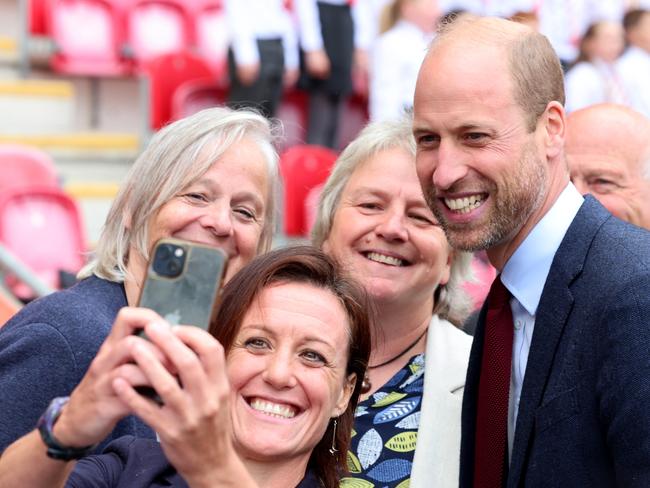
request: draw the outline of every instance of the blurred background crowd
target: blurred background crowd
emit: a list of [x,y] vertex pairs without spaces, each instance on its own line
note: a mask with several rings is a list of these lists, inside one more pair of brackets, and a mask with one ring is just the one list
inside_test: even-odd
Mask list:
[[126,171],[151,133],[168,123],[208,107],[223,104],[252,107],[283,122],[281,169],[284,181],[282,223],[275,242],[308,237],[318,192],[339,152],[368,121],[397,119],[410,110],[418,69],[438,25],[466,14],[498,16],[529,24],[548,36],[566,72],[567,112],[604,102],[626,105],[650,118],[650,0],[259,0],[0,0],[0,171],[0,266],[5,276],[7,309],[19,306],[15,299],[27,300],[65,285],[83,264],[97,237],[109,206]]

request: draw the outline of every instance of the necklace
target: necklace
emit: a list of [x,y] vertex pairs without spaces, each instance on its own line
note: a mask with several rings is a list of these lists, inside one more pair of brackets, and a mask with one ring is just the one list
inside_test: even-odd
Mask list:
[[[401,357],[409,351],[418,344],[421,339],[428,332],[428,326],[421,335],[412,343],[405,348],[405,349],[395,356],[379,364],[367,367],[367,371],[368,370],[379,368],[389,364],[395,361]],[[368,373],[366,370],[362,384],[361,393],[366,393],[372,389],[372,385],[369,379]]]

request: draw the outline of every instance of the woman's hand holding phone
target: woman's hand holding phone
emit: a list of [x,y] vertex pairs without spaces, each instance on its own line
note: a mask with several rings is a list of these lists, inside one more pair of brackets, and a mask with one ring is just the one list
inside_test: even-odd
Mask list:
[[128,382],[131,386],[149,385],[148,378],[133,361],[133,349],[145,349],[159,361],[166,362],[165,356],[152,344],[133,333],[138,330],[150,323],[162,321],[159,315],[150,310],[126,307],[119,312],[109,335],[102,345],[84,377],[72,393],[69,401],[54,427],[54,434],[62,444],[72,446],[82,446],[91,445],[101,441],[107,436],[121,418],[131,413],[131,408],[116,395],[113,384],[116,379]]
[[232,446],[230,407],[230,386],[226,375],[225,360],[223,349],[219,342],[204,330],[190,326],[167,327],[158,322],[145,325],[145,332],[150,341],[165,355],[170,364],[167,368],[150,348],[137,346],[133,348],[133,359],[162,400],[162,405],[139,394],[128,380],[117,378],[114,383],[115,389],[123,403],[157,432],[166,455],[171,463],[192,487],[192,479],[213,479],[214,473],[223,472],[223,467],[231,468],[241,463]]

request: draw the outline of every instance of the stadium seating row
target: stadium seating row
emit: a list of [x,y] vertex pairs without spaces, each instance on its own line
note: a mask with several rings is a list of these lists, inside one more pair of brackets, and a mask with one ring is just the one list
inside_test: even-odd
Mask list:
[[51,59],[52,68],[60,73],[93,76],[117,76],[141,72],[146,63],[161,55],[186,50],[194,51],[203,58],[215,77],[223,77],[227,48],[227,35],[224,14],[220,0],[32,0],[30,17],[32,33],[50,37],[54,44],[54,54]]

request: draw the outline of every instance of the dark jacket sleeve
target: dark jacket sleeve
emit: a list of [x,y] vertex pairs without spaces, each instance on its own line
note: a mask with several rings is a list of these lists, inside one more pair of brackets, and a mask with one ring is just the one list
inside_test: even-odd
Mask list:
[[616,293],[606,315],[603,319],[603,340],[600,340],[602,364],[597,382],[597,390],[602,418],[607,428],[604,433],[612,455],[618,485],[629,487],[650,487],[650,272],[636,279],[626,281],[624,288]]
[[0,339],[0,413],[0,452],[17,439],[35,428],[36,422],[52,399],[58,396],[69,395],[80,379],[74,356],[65,338],[54,328],[46,324],[32,323],[3,330]]

